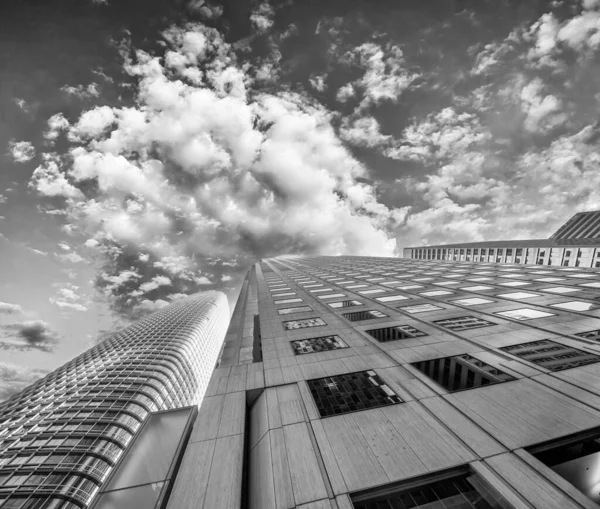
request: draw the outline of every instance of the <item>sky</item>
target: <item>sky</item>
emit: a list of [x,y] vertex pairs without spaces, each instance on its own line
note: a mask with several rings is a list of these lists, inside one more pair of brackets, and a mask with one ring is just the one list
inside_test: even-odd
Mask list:
[[402,247],[453,242],[547,237],[575,212],[600,208],[600,65],[600,0],[377,0],[274,0],[268,1],[142,0],[2,0],[0,10],[0,401],[139,317],[198,290],[217,289],[227,293],[232,307],[247,269],[259,259],[286,254],[401,256]]

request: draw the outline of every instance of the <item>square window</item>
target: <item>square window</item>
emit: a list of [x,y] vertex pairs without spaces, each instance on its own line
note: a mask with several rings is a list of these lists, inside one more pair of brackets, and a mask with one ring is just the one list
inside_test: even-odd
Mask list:
[[500,285],[514,287],[518,286],[522,286],[531,284],[532,283],[521,281],[511,281],[513,282],[500,283]]
[[490,277],[478,277],[474,278],[469,278],[466,280],[470,281],[475,282],[487,281],[493,279]]
[[400,281],[390,280],[391,281],[386,281],[379,283],[382,285],[388,285],[397,284],[401,284],[401,282]]
[[357,293],[364,294],[369,294],[382,293],[386,291],[387,290],[379,289],[371,289],[369,290],[360,291]]
[[295,355],[299,355],[346,348],[349,347],[341,339],[338,335],[331,335],[330,336],[326,336],[293,341],[291,343]]
[[338,308],[354,306],[359,306],[363,304],[359,301],[355,300],[348,300],[344,301],[332,302],[328,304],[333,308]]
[[408,300],[409,298],[405,296],[401,295],[393,295],[389,296],[377,297],[374,299],[381,302],[392,302],[402,300]]
[[470,306],[483,304],[490,303],[494,302],[494,301],[486,299],[473,297],[475,298],[471,298],[459,299],[451,301],[453,303],[460,304],[458,305]]
[[569,301],[571,302],[566,302],[549,305],[552,307],[569,310],[576,311],[587,311],[592,309],[596,309],[598,306],[593,303],[582,301]]
[[453,392],[514,380],[514,377],[474,357],[466,354],[411,363],[417,369],[448,391]]
[[433,296],[440,296],[445,295],[452,294],[455,292],[443,290],[437,290],[435,291],[431,291],[425,292],[418,294],[420,295],[428,297]]
[[529,308],[522,308],[518,309],[495,313],[498,315],[523,321],[526,320],[539,318],[551,316],[554,316],[554,314],[541,311]]
[[402,307],[398,307],[398,309],[412,314],[443,309],[443,307],[437,306],[430,304],[421,304],[419,305]]
[[532,342],[501,347],[500,350],[509,353],[525,360],[541,366],[552,371],[557,371],[599,362],[600,356],[596,355],[556,342],[549,340],[541,340]]
[[441,286],[448,286],[460,284],[460,282],[456,281],[445,281],[443,282],[439,282],[433,283],[433,284]]
[[310,293],[318,293],[323,292],[332,291],[332,288],[323,288],[319,289],[309,290]]
[[389,317],[388,315],[380,311],[376,310],[370,310],[366,311],[359,311],[350,313],[346,313],[342,314],[342,316],[353,322],[358,321],[368,320],[372,319]]
[[434,279],[431,277],[419,277],[421,278],[416,278],[412,279],[412,281],[419,282],[431,280]]
[[355,282],[351,280],[346,280],[348,281],[341,281],[338,283],[336,284],[340,285],[347,284],[351,284]]
[[319,326],[323,326],[327,324],[320,318],[309,318],[311,319],[296,320],[284,322],[283,323],[285,330],[293,330],[298,329]]
[[423,285],[407,285],[409,286],[398,287],[395,289],[400,290],[408,290],[420,288],[423,288]]
[[275,300],[274,303],[277,304],[285,304],[289,303],[302,302],[302,299],[300,298],[290,298],[292,299]]
[[280,315],[287,314],[302,312],[311,311],[313,310],[308,306],[301,306],[299,307],[295,307],[279,309],[277,310]]
[[324,285],[319,283],[320,284],[313,284],[303,285],[302,284],[303,288],[312,288],[321,287]]
[[369,330],[364,331],[380,342],[385,342],[404,339],[427,336],[428,335],[411,326],[407,325],[399,325],[401,326],[396,326],[377,329]]
[[377,277],[375,278],[369,278],[365,280],[371,282],[380,281],[384,279],[385,278],[381,277]]
[[471,316],[463,316],[459,317],[434,321],[436,324],[454,331],[460,331],[484,327],[496,325],[497,324],[477,317]]
[[539,289],[542,291],[556,293],[562,294],[565,293],[570,293],[580,291],[580,289],[571,287],[548,287],[550,288],[545,288]]
[[273,299],[274,298],[277,298],[287,296],[296,295],[296,293],[294,292],[284,292],[286,293],[276,294],[272,294]]
[[572,278],[593,278],[597,277],[593,274],[574,274],[568,277]]
[[579,286],[585,287],[596,288],[600,288],[600,282],[591,282],[593,283],[588,283],[580,284]]
[[481,291],[493,289],[494,288],[490,286],[476,285],[477,286],[473,286],[460,288],[460,290],[469,291]]
[[374,371],[359,372],[308,380],[307,383],[321,417],[325,417],[400,403],[403,402],[382,380]]
[[326,299],[339,297],[343,297],[346,295],[339,293],[335,293],[333,294],[322,295],[316,296],[320,299]]
[[514,299],[525,299],[539,296],[539,294],[524,292],[510,292],[512,293],[499,294],[498,297]]
[[345,287],[348,289],[352,289],[365,287],[369,286],[366,284],[357,284],[355,285],[351,285]]
[[544,278],[534,279],[534,281],[541,282],[555,282],[562,281],[566,280],[564,278],[554,277],[546,277]]

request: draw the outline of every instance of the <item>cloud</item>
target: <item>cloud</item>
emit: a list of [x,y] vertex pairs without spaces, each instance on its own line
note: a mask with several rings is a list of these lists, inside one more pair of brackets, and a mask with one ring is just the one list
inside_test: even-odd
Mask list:
[[55,254],[56,258],[63,262],[73,263],[77,263],[84,262],[85,260],[82,256],[75,252],[67,252],[69,253],[59,254]]
[[1,302],[0,303],[0,314],[21,314],[24,312],[22,307],[19,305],[9,303]]
[[92,83],[86,86],[84,85],[71,86],[67,85],[63,86],[60,90],[64,91],[69,95],[77,97],[80,99],[86,99],[97,98],[100,94],[97,83]]
[[[285,90],[269,93],[252,90],[254,75],[248,64],[238,64],[232,50],[217,31],[196,23],[165,31],[164,59],[139,51],[124,65],[127,72],[138,79],[136,108],[92,108],[67,127],[70,150],[63,156],[49,152],[29,183],[43,196],[66,196],[67,221],[96,245],[85,244],[103,256],[106,263],[96,285],[113,299],[120,311],[136,309],[156,275],[168,278],[172,283],[155,289],[152,298],[166,300],[168,294],[191,294],[212,283],[210,259],[220,258],[225,269],[216,279],[242,271],[253,259],[282,253],[355,254],[393,255],[395,243],[389,233],[403,213],[378,203],[375,188],[361,182],[369,173],[346,148],[332,127],[332,113],[306,96]],[[395,86],[385,83],[387,71],[378,91],[367,90],[370,78],[357,84],[374,103],[391,95]],[[374,124],[366,120],[356,125],[368,133]]]
[[0,326],[1,339],[0,344],[0,349],[17,350],[25,351],[32,350],[40,350],[46,352],[50,352],[58,341],[58,335],[47,322],[40,320],[28,320],[23,322],[4,325]]
[[29,142],[25,141],[19,141],[11,140],[9,143],[9,152],[15,162],[22,163],[28,162],[35,157],[35,149],[33,145]]
[[57,113],[49,118],[47,123],[49,128],[44,134],[44,137],[48,140],[52,141],[58,138],[61,132],[66,131],[69,127],[69,122],[62,113]]
[[13,395],[18,393],[37,380],[46,374],[47,370],[37,369],[32,369],[14,364],[0,361],[0,401],[7,399]]
[[231,281],[233,278],[229,275],[224,275],[221,277],[221,281],[224,282]]
[[371,116],[367,116],[357,119],[353,119],[345,117],[340,128],[340,137],[352,145],[363,147],[374,147],[387,144],[391,138],[389,135],[383,135],[380,131],[380,126],[377,120]]
[[26,248],[30,250],[30,251],[41,256],[47,256],[48,254],[48,252],[46,252],[36,249],[29,247]]
[[327,88],[325,81],[327,78],[327,74],[323,74],[325,75],[311,75],[309,79],[309,81],[312,87],[319,92],[324,92]]
[[267,2],[263,2],[250,14],[250,21],[254,28],[259,32],[266,32],[273,24],[274,11],[271,5]]
[[558,98],[551,94],[543,94],[544,85],[541,79],[537,78],[533,80],[522,89],[521,96],[523,106],[526,116],[524,123],[525,128],[530,131],[536,131],[546,128],[550,128],[565,121],[565,115],[561,114],[557,114],[561,109],[561,102]]
[[88,310],[88,305],[84,296],[80,295],[77,291],[79,287],[71,283],[66,283],[58,286],[55,296],[49,298],[49,302],[64,310],[70,310],[84,312]]

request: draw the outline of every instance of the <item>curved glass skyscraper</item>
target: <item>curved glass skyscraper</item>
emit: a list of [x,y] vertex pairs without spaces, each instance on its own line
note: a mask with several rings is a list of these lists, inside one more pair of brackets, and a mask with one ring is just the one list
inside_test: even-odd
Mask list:
[[229,321],[228,303],[224,293],[209,291],[180,300],[123,329],[113,336],[87,351],[0,405],[0,507],[15,509],[72,509],[89,507],[117,461],[149,413],[201,403],[217,360]]

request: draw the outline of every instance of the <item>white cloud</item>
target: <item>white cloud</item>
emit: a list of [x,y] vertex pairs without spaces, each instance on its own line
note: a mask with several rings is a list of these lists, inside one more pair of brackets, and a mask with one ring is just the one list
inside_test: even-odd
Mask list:
[[32,369],[14,364],[0,361],[0,401],[7,399],[13,395],[18,393],[47,373],[46,371],[38,369]]
[[364,147],[374,147],[386,144],[390,141],[391,136],[387,135],[383,135],[380,131],[380,126],[377,120],[371,116],[354,119],[347,117],[343,119],[340,131],[341,138],[353,145]]
[[233,278],[229,275],[224,275],[221,277],[221,281],[224,282],[231,281]]
[[71,251],[71,248],[66,242],[62,241],[58,243],[59,248],[64,251]]
[[66,131],[70,126],[69,122],[61,112],[50,117],[47,122],[49,129],[44,133],[44,137],[48,140],[52,141],[58,138],[61,132]]
[[21,314],[24,312],[22,307],[19,305],[4,302],[0,302],[0,314]]
[[325,81],[327,78],[327,74],[323,74],[325,75],[311,75],[309,79],[309,81],[312,87],[316,90],[320,92],[324,92],[327,88]]
[[565,116],[557,113],[561,110],[561,103],[559,99],[553,95],[543,93],[544,85],[540,78],[536,78],[524,87],[521,93],[522,107],[526,114],[524,125],[527,130],[534,131],[542,130],[564,122]]
[[75,252],[68,252],[70,253],[62,254],[55,254],[56,258],[63,262],[75,263],[79,263],[85,261],[85,259]]
[[75,96],[81,99],[87,99],[96,98],[100,96],[97,83],[92,83],[86,86],[82,85],[73,86],[65,85],[60,89],[65,92],[69,95]]
[[49,253],[40,250],[29,247],[26,248],[28,249],[34,253],[35,253],[42,256],[47,256],[48,254]]
[[25,141],[19,141],[11,140],[9,143],[9,152],[15,162],[24,163],[29,161],[35,157],[35,149],[33,145],[29,142]]
[[158,275],[154,277],[151,281],[141,284],[139,288],[139,294],[133,293],[133,295],[139,295],[150,292],[162,286],[171,286],[172,282],[168,277]]
[[259,32],[266,32],[273,24],[274,11],[271,5],[267,2],[263,2],[250,14],[250,20],[254,28]]

